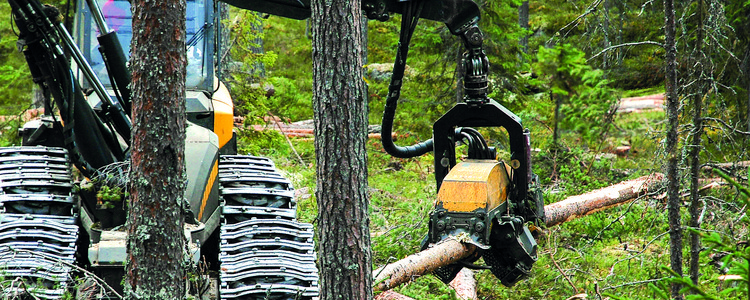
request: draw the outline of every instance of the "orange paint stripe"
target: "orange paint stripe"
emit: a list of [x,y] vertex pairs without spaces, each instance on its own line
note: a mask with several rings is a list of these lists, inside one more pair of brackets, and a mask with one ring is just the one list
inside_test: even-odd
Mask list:
[[203,195],[201,206],[198,217],[199,220],[203,220],[202,219],[204,212],[206,206],[213,186],[215,182],[218,177],[218,161],[216,161],[213,166],[210,175],[206,188]]

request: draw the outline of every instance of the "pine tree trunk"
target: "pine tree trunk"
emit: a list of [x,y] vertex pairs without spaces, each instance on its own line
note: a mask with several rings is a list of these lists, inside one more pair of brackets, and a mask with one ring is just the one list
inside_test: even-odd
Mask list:
[[311,28],[313,32],[313,97],[317,182],[319,256],[320,284],[320,300],[372,299],[371,257],[368,207],[369,201],[367,190],[367,159],[366,148],[368,112],[365,87],[363,79],[362,16],[359,1],[334,0],[330,1],[314,0],[312,4]]
[[[705,77],[705,73],[712,73],[712,71],[706,63],[704,53],[703,54],[705,12],[703,0],[698,0],[698,26],[695,50],[696,55],[692,56],[697,59],[694,70],[697,74],[698,84],[698,93],[693,93],[693,130],[691,133],[691,139],[689,155],[691,163],[690,168],[691,177],[690,192],[690,204],[689,208],[690,222],[690,227],[696,229],[700,228],[699,212],[700,204],[699,183],[700,161],[703,127],[702,120],[703,98],[709,96],[708,83]],[[692,231],[689,235],[690,258],[689,259],[689,276],[694,284],[698,284],[699,274],[699,256],[701,247],[699,233]]]
[[[666,137],[666,152],[667,160],[666,173],[668,182],[667,187],[667,205],[670,239],[670,264],[673,271],[682,276],[682,241],[683,237],[680,216],[680,197],[679,193],[680,183],[678,171],[679,158],[678,143],[678,115],[679,101],[677,93],[677,72],[675,32],[675,12],[673,0],[664,0],[665,24],[665,45],[666,53],[665,82],[668,125]],[[678,283],[672,283],[672,298],[677,299],[682,299],[679,291],[681,287]]]
[[185,238],[183,232],[184,218],[183,214],[185,183],[184,149],[185,145],[185,80],[186,72],[185,35],[186,1],[174,0],[150,1],[138,0],[133,2],[133,32],[131,64],[133,95],[133,131],[131,154],[131,178],[128,220],[128,262],[126,266],[126,299],[184,299],[186,294],[184,259]]
[[[529,24],[529,1],[523,1],[518,9],[519,17],[518,21],[519,25],[523,30],[528,31],[530,27]],[[528,40],[529,42],[528,34],[525,34],[520,40],[519,42],[521,49],[524,53],[528,54]]]

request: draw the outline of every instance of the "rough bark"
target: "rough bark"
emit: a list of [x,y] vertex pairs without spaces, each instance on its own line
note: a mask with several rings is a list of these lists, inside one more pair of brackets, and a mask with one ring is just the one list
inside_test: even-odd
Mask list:
[[[705,77],[706,72],[712,73],[704,58],[703,48],[705,11],[703,0],[698,0],[698,23],[697,36],[693,58],[696,60],[693,69],[698,80],[698,93],[693,93],[692,99],[693,105],[693,128],[691,132],[691,139],[689,151],[690,165],[690,197],[689,214],[690,218],[689,223],[690,227],[696,229],[700,228],[700,196],[699,192],[700,186],[699,180],[700,172],[700,154],[702,147],[702,142],[703,126],[702,122],[703,100],[710,92],[708,89],[708,83]],[[699,257],[701,245],[699,233],[692,230],[689,234],[689,245],[690,249],[689,266],[689,275],[694,284],[698,285],[699,271]]]
[[655,173],[650,175],[645,176],[593,191],[580,195],[569,197],[562,201],[550,204],[545,206],[545,222],[548,227],[557,225],[577,218],[586,215],[624,203],[652,191],[659,186],[665,176],[659,173]]
[[[518,9],[519,17],[518,21],[519,25],[523,30],[528,31],[530,27],[529,24],[529,1],[523,1]],[[526,34],[520,38],[519,45],[521,46],[521,50],[528,55],[528,42],[529,38],[528,34]]]
[[[667,116],[668,120],[665,149],[667,161],[666,172],[668,182],[667,187],[667,209],[670,238],[670,264],[673,271],[678,275],[682,276],[682,242],[683,236],[680,217],[680,200],[679,193],[680,183],[678,171],[678,165],[680,160],[678,148],[678,128],[679,124],[678,117],[679,101],[677,91],[677,62],[676,57],[677,53],[675,37],[676,33],[674,0],[664,0],[665,26],[665,48],[666,52],[665,63],[665,93],[667,105]],[[673,283],[671,287],[673,299],[682,299],[680,294],[681,284]]]
[[368,208],[366,143],[368,119],[365,84],[363,80],[362,27],[360,1],[332,0],[328,1],[314,0],[312,4],[312,14],[313,98],[316,158],[317,166],[318,235],[319,239],[320,300],[335,299],[372,299],[371,255]]
[[449,265],[467,257],[475,251],[475,246],[461,242],[457,239],[449,238],[432,247],[418,253],[409,256],[375,271],[376,274],[374,291],[385,291],[412,280],[413,278],[430,273],[442,266]]
[[184,299],[186,293],[184,259],[185,238],[183,232],[184,218],[183,214],[185,182],[184,150],[186,117],[185,112],[185,67],[187,62],[185,55],[185,2],[178,0],[149,1],[139,0],[133,2],[133,31],[131,64],[133,95],[133,121],[131,157],[131,179],[128,218],[128,262],[126,266],[125,299]]

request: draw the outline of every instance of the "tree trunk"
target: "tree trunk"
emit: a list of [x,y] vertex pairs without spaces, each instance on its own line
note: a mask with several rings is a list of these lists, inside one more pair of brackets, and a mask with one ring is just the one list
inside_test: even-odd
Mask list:
[[529,38],[528,31],[530,27],[529,24],[529,1],[523,1],[518,9],[519,17],[518,21],[519,25],[525,32],[524,36],[520,39],[519,43],[522,51],[526,54],[528,54],[528,42]]
[[[665,24],[665,48],[666,52],[665,63],[665,82],[668,125],[666,136],[666,156],[667,160],[666,173],[668,182],[667,189],[667,205],[670,239],[670,264],[673,271],[681,277],[682,273],[682,233],[680,215],[680,199],[679,195],[680,181],[678,171],[679,157],[680,153],[677,148],[678,144],[678,115],[679,101],[677,91],[677,72],[675,29],[675,12],[673,0],[664,0]],[[681,284],[673,283],[671,287],[673,299],[682,299],[680,294]]]
[[330,1],[313,0],[312,5],[312,15],[313,97],[317,181],[319,260],[321,300],[336,299],[372,299],[371,257],[368,207],[366,141],[367,137],[368,113],[366,98],[366,90],[363,79],[362,15],[359,1],[334,0]]
[[133,2],[133,32],[131,64],[133,95],[133,121],[131,157],[131,179],[128,218],[128,262],[126,266],[126,299],[184,299],[186,294],[184,261],[185,237],[183,232],[184,218],[185,165],[184,158],[186,117],[185,112],[185,82],[186,72],[185,33],[186,5],[184,1],[176,0],[148,1],[138,0]]
[[[604,11],[603,15],[604,15],[603,33],[604,43],[603,48],[605,49],[611,46],[611,41],[609,33],[610,31],[610,9],[612,5],[610,0],[604,0]],[[610,68],[609,61],[612,54],[604,53],[602,60],[603,60],[602,69],[606,70]]]
[[[701,150],[703,127],[702,120],[703,100],[710,92],[708,88],[708,79],[704,77],[706,73],[712,74],[713,71],[707,63],[703,52],[705,12],[703,0],[698,0],[698,23],[697,37],[694,52],[698,55],[692,55],[696,60],[694,69],[698,82],[698,93],[692,93],[693,105],[693,129],[691,133],[691,140],[689,153],[690,159],[690,173],[691,177],[690,190],[690,206],[689,204],[690,227],[696,229],[700,228],[700,196],[699,192],[700,186],[699,180],[700,166],[700,154]],[[693,283],[697,285],[699,277],[699,257],[701,245],[699,233],[692,230],[689,234],[690,259],[689,260],[689,275]]]

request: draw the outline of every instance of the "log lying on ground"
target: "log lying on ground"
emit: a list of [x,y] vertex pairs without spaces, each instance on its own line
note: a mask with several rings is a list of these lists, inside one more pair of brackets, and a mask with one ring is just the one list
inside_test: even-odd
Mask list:
[[386,291],[379,294],[374,297],[374,300],[414,300],[413,298],[391,291]]
[[475,251],[475,246],[460,241],[454,238],[449,238],[444,240],[432,247],[388,265],[381,269],[375,270],[372,274],[376,274],[374,291],[385,291],[404,283],[410,281],[414,278],[432,272],[442,266],[453,264],[470,255]]
[[707,165],[702,167],[701,169],[705,171],[709,171],[714,168],[724,169],[731,170],[742,169],[750,167],[750,161],[739,161],[737,162],[723,163],[711,164],[707,164]]
[[562,201],[545,206],[545,222],[548,227],[560,224],[564,222],[627,202],[652,190],[662,182],[664,175],[659,173],[648,175],[635,179],[622,182],[612,186],[607,187],[580,195],[569,197]]
[[[570,197],[562,201],[545,206],[546,225],[550,227],[589,214],[627,202],[656,189],[664,178],[663,174],[655,173],[650,175],[627,181],[581,195]],[[476,250],[474,245],[462,243],[459,239],[449,238],[424,251],[406,257],[373,272],[376,276],[373,291],[385,291],[425,274],[430,273],[440,267],[452,264],[472,254]]]
[[457,298],[463,300],[477,300],[477,283],[474,277],[474,271],[466,268],[462,268],[460,272],[456,276],[448,285],[455,290]]

